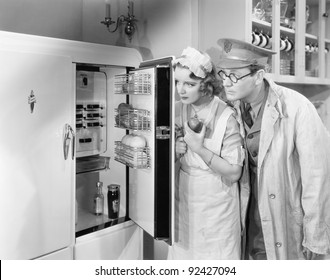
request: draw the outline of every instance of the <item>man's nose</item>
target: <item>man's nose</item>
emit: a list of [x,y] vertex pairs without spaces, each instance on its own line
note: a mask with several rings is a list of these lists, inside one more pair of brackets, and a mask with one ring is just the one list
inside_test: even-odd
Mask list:
[[225,77],[225,79],[223,81],[223,86],[228,87],[232,86],[233,82],[231,81],[229,77]]

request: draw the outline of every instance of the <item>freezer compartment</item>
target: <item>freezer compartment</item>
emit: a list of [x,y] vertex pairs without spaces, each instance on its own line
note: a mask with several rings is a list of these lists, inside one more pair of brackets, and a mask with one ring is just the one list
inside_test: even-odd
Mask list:
[[120,141],[116,141],[115,144],[116,145],[115,150],[115,160],[135,169],[147,169],[151,167],[150,164],[150,148],[146,146],[144,147],[134,147],[127,145],[124,144]]
[[150,116],[150,111],[142,109],[136,109],[134,108],[128,109],[128,104],[126,108],[119,109],[121,108],[119,108],[115,109],[115,127],[124,128],[124,129],[133,130],[141,130],[150,131],[151,127]]
[[123,94],[144,95],[150,95],[152,90],[152,75],[149,73],[136,72],[132,73],[119,75],[116,75],[115,80],[115,93],[118,94]]
[[108,170],[110,167],[109,168],[110,157],[98,156],[88,156],[90,157],[85,157],[77,158],[76,163],[76,174],[80,174],[90,172],[96,172],[104,170]]
[[77,157],[82,157],[100,154],[105,152],[107,148],[107,93],[106,95],[107,87],[107,74],[98,67],[88,67],[85,65],[77,65],[76,78],[76,145]]

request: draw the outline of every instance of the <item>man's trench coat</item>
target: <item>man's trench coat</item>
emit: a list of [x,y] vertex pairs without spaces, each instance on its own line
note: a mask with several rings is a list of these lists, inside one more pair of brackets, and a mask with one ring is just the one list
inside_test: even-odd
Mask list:
[[[330,254],[330,137],[312,103],[299,93],[287,88],[277,85],[270,80],[266,79],[270,86],[268,98],[265,107],[262,122],[258,160],[258,204],[267,256],[269,260],[282,259],[304,259],[303,246],[317,254]],[[247,213],[247,208],[250,191],[247,160],[240,183],[241,211],[243,243],[244,248],[244,229]],[[234,103],[243,138],[245,134],[238,102]]]

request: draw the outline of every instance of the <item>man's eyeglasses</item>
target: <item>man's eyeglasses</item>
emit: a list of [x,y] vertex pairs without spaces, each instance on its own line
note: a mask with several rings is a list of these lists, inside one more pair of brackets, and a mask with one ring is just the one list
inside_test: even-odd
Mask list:
[[237,82],[245,77],[246,77],[255,73],[254,71],[251,72],[238,78],[234,73],[230,73],[228,76],[223,70],[220,70],[218,73],[218,74],[222,80],[226,80],[224,79],[229,78],[232,83],[237,83]]

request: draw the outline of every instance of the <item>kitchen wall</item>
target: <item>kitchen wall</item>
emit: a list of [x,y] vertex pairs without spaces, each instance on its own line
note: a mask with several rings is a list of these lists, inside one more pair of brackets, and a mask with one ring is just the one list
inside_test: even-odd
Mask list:
[[0,30],[37,35],[74,40],[82,40],[82,0],[0,0]]
[[[114,33],[109,33],[104,25],[99,23],[105,18],[105,0],[0,0],[0,30],[45,36],[113,45],[132,47],[140,51],[144,59],[147,59],[171,55],[179,55],[188,44],[197,47],[198,30],[197,26],[198,22],[197,15],[198,0],[134,0],[134,14],[138,20],[136,33],[130,43],[122,28]],[[121,14],[127,15],[127,1],[119,0],[110,0],[111,6],[111,14],[113,21]]]
[[[105,4],[104,0],[83,0],[83,21],[82,25],[83,31],[83,41],[131,47],[138,49],[141,53],[144,59],[147,59],[172,55],[180,55],[182,49],[189,45],[196,46],[198,33],[197,24],[197,14],[198,0],[134,0],[134,13],[137,20],[137,31],[130,43],[124,32],[124,28],[120,28],[116,33],[109,33],[104,25],[99,23],[105,18]],[[111,0],[111,14],[112,20],[116,20],[117,17],[122,14],[127,15],[127,1],[117,0]],[[111,26],[112,31],[115,26]]]

